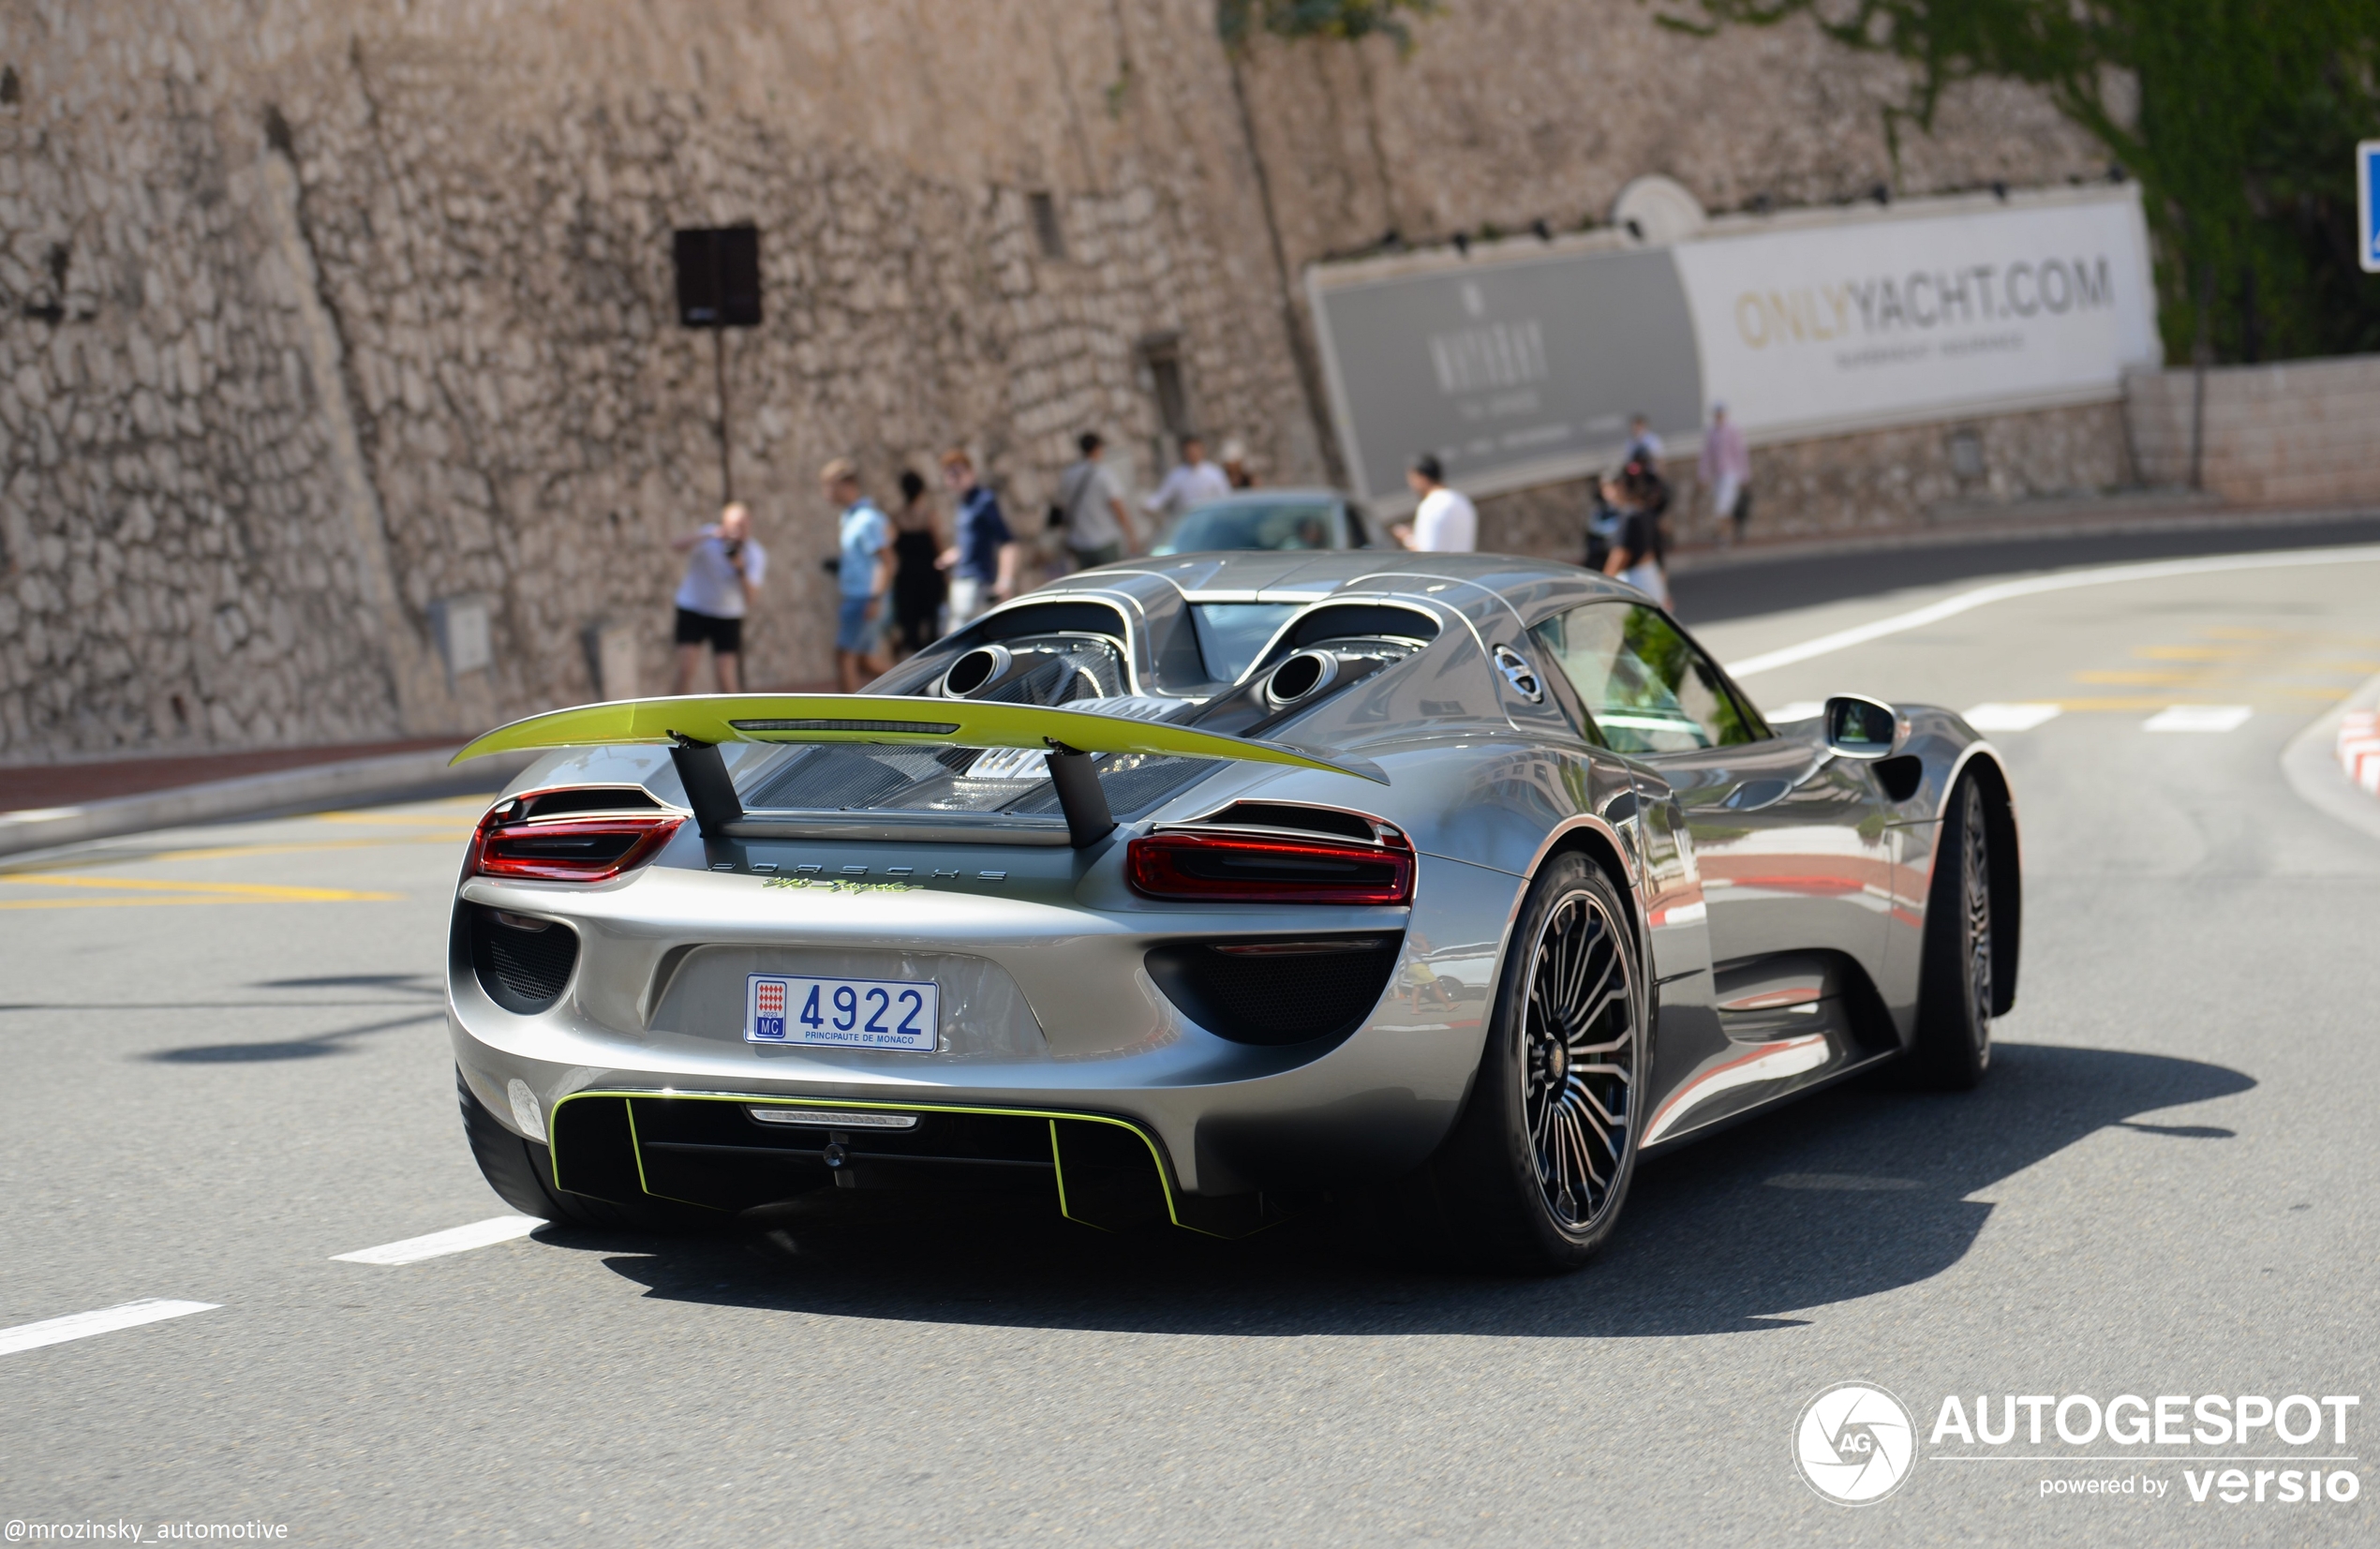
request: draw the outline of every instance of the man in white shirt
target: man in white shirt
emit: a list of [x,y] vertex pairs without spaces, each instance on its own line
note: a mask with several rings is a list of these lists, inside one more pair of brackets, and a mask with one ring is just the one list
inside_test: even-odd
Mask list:
[[720,691],[731,694],[741,691],[740,662],[741,629],[750,603],[756,596],[765,575],[766,558],[762,546],[751,538],[750,510],[739,501],[725,505],[718,523],[672,541],[674,550],[692,555],[676,599],[676,680],[673,694],[691,693],[705,644],[711,646]]
[[1415,459],[1408,472],[1408,484],[1421,499],[1412,523],[1396,526],[1391,531],[1406,548],[1419,552],[1473,552],[1477,542],[1477,513],[1469,499],[1444,484],[1442,465],[1435,455],[1425,453]]
[[1145,510],[1161,518],[1169,517],[1227,497],[1232,492],[1229,478],[1223,469],[1206,459],[1203,439],[1195,434],[1182,439],[1182,461],[1167,474],[1156,492],[1144,502]]

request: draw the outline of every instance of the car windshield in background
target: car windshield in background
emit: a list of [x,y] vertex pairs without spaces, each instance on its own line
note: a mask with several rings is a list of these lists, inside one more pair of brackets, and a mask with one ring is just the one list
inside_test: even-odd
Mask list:
[[1235,682],[1254,661],[1266,643],[1302,605],[1294,603],[1193,603],[1192,610],[1198,646],[1208,676],[1217,682]]
[[1158,555],[1221,550],[1326,550],[1345,545],[1337,502],[1326,499],[1232,499],[1186,512],[1152,552]]

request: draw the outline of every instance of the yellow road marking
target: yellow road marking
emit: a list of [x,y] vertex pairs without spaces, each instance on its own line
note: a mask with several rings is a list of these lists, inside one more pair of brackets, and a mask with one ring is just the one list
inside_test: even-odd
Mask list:
[[119,878],[51,874],[36,875],[20,874],[1,880],[14,886],[49,886],[198,895],[261,901],[394,901],[403,897],[399,893],[261,884],[221,882],[207,883],[139,878]]
[[2135,647],[2130,654],[2137,658],[2151,660],[2190,661],[2213,661],[2232,659],[2250,654],[2243,650],[2229,648],[2178,646]]
[[[151,907],[201,905],[220,905],[227,906],[275,903],[289,901],[230,895],[208,896],[142,896],[110,898],[53,900],[0,900],[0,910],[61,910],[126,907]],[[391,895],[354,895],[357,899],[394,897]]]
[[2180,686],[2204,681],[2204,675],[2181,672],[2140,670],[2082,670],[2070,675],[2075,681],[2092,684],[2152,686],[2160,685]]
[[479,803],[467,812],[428,812],[386,816],[362,812],[327,812],[312,814],[315,820],[331,823],[369,826],[453,826],[458,822],[468,824],[476,820],[480,811]]

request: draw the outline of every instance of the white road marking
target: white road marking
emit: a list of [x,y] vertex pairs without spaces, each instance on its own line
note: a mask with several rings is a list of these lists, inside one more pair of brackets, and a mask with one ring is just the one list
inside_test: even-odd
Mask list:
[[2380,561],[2380,544],[2212,557],[2070,571],[1993,584],[1963,592],[1926,606],[1727,664],[1727,672],[1738,678],[1805,661],[1937,622],[1998,601],[2086,587],[2193,574],[2260,569]]
[[334,1257],[333,1260],[386,1266],[404,1265],[433,1258],[467,1251],[522,1237],[545,1223],[540,1219],[516,1214],[500,1216],[461,1227]]
[[2252,707],[2243,706],[2202,705],[2176,705],[2157,713],[2143,723],[2142,730],[2160,733],[2225,733],[2236,729],[2252,717]]
[[1803,700],[1792,702],[1767,714],[1767,719],[1773,723],[1790,722],[1817,718],[1824,712],[1824,702]]
[[2062,713],[2060,706],[2045,703],[2012,703],[1990,702],[1975,706],[1964,712],[1964,719],[1979,732],[2017,732],[2034,729]]
[[145,1299],[111,1307],[0,1330],[0,1354],[10,1354],[217,1308],[220,1304],[169,1299]]

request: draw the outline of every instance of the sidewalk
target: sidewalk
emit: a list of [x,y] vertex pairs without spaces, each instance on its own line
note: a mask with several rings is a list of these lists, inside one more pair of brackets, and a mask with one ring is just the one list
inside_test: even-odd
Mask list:
[[527,755],[491,757],[456,770],[448,764],[460,740],[443,738],[0,767],[0,856],[156,829],[302,810],[495,790],[527,764]]

